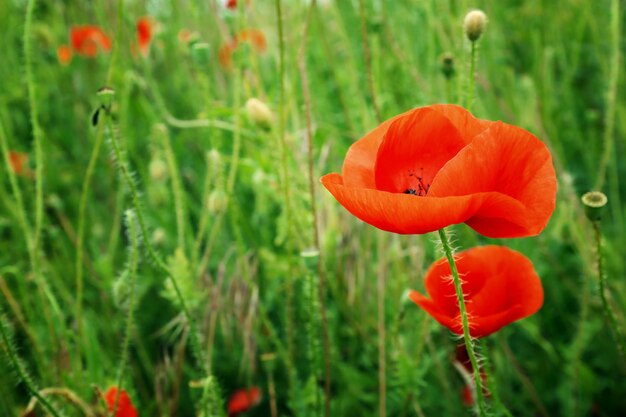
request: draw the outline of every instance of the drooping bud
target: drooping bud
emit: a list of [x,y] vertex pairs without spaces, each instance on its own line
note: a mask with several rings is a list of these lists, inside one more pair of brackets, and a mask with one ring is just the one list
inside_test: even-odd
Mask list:
[[254,123],[260,126],[265,127],[269,127],[273,120],[273,114],[267,105],[262,101],[258,99],[254,98],[249,98],[245,105],[246,111],[250,120]]
[[584,194],[581,199],[585,207],[585,213],[589,220],[593,221],[597,221],[601,220],[603,212],[605,207],[608,202],[607,196],[603,193],[599,191],[591,191]]
[[464,21],[464,30],[466,35],[471,42],[477,41],[481,36],[484,31],[485,27],[487,23],[487,16],[483,11],[479,10],[472,10],[465,16]]
[[440,56],[441,71],[445,77],[449,80],[453,77],[455,73],[454,60],[454,55],[449,52],[445,52]]

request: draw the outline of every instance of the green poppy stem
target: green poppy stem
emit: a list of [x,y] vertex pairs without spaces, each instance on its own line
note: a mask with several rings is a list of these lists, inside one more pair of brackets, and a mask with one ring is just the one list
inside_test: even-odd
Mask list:
[[470,333],[469,324],[461,283],[454,259],[453,251],[448,240],[445,229],[441,228],[438,232],[445,255],[449,264],[455,288],[461,316],[463,332],[463,337],[467,352],[472,366],[475,384],[475,393],[479,417],[486,417],[486,408],[482,391],[482,383],[479,368]]
[[470,111],[474,96],[475,73],[475,69],[477,60],[477,41],[471,41],[471,49],[469,67],[467,94],[465,106],[468,111]]
[[606,275],[603,263],[602,248],[602,236],[600,226],[600,220],[592,221],[594,232],[594,236],[597,254],[597,272],[599,283],[599,291],[605,317],[618,348],[621,357],[623,361],[626,360],[626,346],[624,343],[624,332],[616,318],[612,309],[608,302],[606,295]]

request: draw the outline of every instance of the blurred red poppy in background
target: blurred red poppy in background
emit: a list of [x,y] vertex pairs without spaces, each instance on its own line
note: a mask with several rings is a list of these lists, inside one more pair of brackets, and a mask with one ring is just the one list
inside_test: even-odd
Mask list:
[[142,17],[137,21],[136,26],[136,32],[137,40],[140,52],[144,57],[148,55],[150,48],[151,42],[153,35],[153,31],[154,27],[152,19],[149,17]]
[[252,387],[248,389],[241,389],[234,392],[229,399],[228,404],[228,413],[229,417],[232,417],[246,411],[260,403],[262,397],[261,390],[257,387]]
[[[490,245],[471,249],[457,254],[456,265],[461,278],[471,337],[478,338],[486,336],[513,322],[532,315],[540,309],[543,303],[543,288],[530,260],[520,253],[506,247]],[[425,276],[425,288],[430,298],[425,297],[417,291],[411,291],[410,298],[436,320],[455,334],[463,335],[462,324],[454,284],[451,278],[450,267],[446,259],[442,258],[431,265]]]
[[29,155],[26,153],[14,151],[9,151],[8,155],[10,167],[13,172],[16,175],[24,177],[31,177],[32,173],[28,166]]
[[[233,9],[237,9],[238,3],[238,1],[236,0],[224,0],[224,4],[226,8],[233,10]],[[250,1],[248,0],[246,2],[246,6],[249,5]]]
[[266,51],[267,45],[266,37],[262,31],[255,29],[248,29],[240,32],[231,40],[222,45],[218,53],[218,57],[220,65],[225,68],[229,68],[232,64],[232,53],[238,48],[241,43],[248,43],[256,53],[262,53]]
[[71,62],[73,53],[72,52],[71,48],[67,45],[62,45],[57,48],[57,57],[59,61],[62,65],[67,65]]
[[99,48],[107,52],[111,50],[111,39],[99,28],[96,26],[86,25],[84,26],[76,26],[71,29],[70,38],[72,47],[77,54],[89,57],[96,57]]
[[449,225],[464,222],[481,234],[490,237],[519,237],[539,234],[546,225],[555,207],[556,191],[556,178],[551,156],[546,146],[532,134],[516,126],[478,119],[460,106],[440,104],[414,109],[388,120],[364,136],[350,147],[344,161],[342,174],[332,173],[321,178],[321,182],[345,208],[358,218],[380,229],[401,234],[420,234],[435,231]]
[[[137,417],[138,414],[132,403],[132,402],[126,391],[120,389],[119,400],[117,406],[117,410],[114,417]],[[110,387],[103,396],[108,408],[108,411],[112,411],[114,410],[117,397],[118,389],[115,387]]]

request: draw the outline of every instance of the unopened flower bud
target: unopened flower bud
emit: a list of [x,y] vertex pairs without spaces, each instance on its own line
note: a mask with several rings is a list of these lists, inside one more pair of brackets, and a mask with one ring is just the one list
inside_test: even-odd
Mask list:
[[207,204],[209,212],[214,215],[221,213],[225,211],[228,205],[228,196],[223,190],[219,189],[215,189],[209,194]]
[[440,67],[443,74],[448,80],[453,77],[455,72],[454,61],[454,57],[451,52],[447,52],[442,54],[440,58],[441,67]]
[[209,63],[210,59],[209,55],[210,53],[209,44],[205,42],[195,42],[191,47],[191,54],[193,62],[197,65],[201,67],[206,67]]
[[464,23],[464,30],[466,35],[471,42],[477,41],[481,36],[484,31],[485,27],[487,23],[487,16],[483,11],[479,10],[472,10],[465,16]]
[[149,165],[149,171],[151,179],[155,181],[162,181],[166,179],[168,174],[167,165],[163,160],[156,158],[152,159]]
[[604,208],[608,202],[607,196],[603,193],[599,191],[592,191],[584,194],[581,199],[585,207],[585,212],[589,220],[593,221],[597,221],[601,220]]
[[154,230],[152,234],[152,241],[156,246],[160,246],[165,242],[166,238],[166,233],[164,229],[159,227]]
[[258,99],[254,98],[249,98],[246,103],[245,106],[248,116],[252,122],[258,125],[266,127],[270,125],[273,120],[273,114],[267,105],[262,101]]

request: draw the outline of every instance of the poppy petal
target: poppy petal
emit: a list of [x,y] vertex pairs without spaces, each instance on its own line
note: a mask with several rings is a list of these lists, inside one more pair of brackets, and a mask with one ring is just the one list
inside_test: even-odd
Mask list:
[[421,234],[435,231],[448,225],[463,222],[474,215],[485,199],[485,195],[477,194],[465,196],[439,198],[421,197],[406,194],[392,193],[370,189],[344,186],[342,177],[336,173],[331,173],[321,178],[322,183],[349,212],[363,221],[383,230],[401,234]]
[[[486,192],[494,193],[475,217],[467,222],[470,227],[487,237],[512,237],[536,235],[542,231],[555,208],[556,186],[556,177],[550,154],[545,144],[528,132],[515,126],[497,122],[478,136],[445,165],[438,173],[434,179],[429,192],[430,196],[455,196]],[[517,201],[519,206],[512,202]]]
[[467,143],[471,142],[476,136],[490,127],[494,122],[488,120],[478,119],[471,114],[468,110],[460,106],[451,104],[437,104],[429,106],[429,107],[446,117],[455,127],[461,133],[464,140]]
[[350,187],[375,188],[374,168],[379,147],[390,125],[396,120],[407,115],[410,111],[404,113],[387,120],[375,128],[360,139],[351,145],[347,152],[342,169],[342,173],[345,185]]
[[390,192],[403,193],[411,189],[413,194],[421,196],[426,195],[433,179],[438,171],[465,146],[465,142],[453,124],[442,114],[428,107],[416,109],[403,117],[396,120],[390,125],[378,150],[375,168],[375,180],[377,189]]

